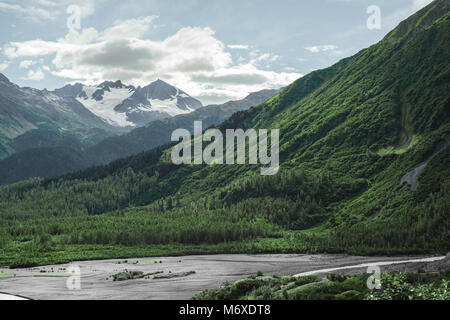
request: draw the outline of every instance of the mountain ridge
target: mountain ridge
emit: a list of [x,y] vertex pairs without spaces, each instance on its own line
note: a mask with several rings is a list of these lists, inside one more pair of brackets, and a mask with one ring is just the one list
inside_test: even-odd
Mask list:
[[54,89],[54,93],[61,96],[74,98],[92,112],[109,124],[118,127],[130,129],[143,126],[150,122],[174,116],[180,114],[188,113],[202,107],[202,103],[181,90],[159,79],[143,87],[137,87],[123,84],[121,80],[113,81],[105,81],[97,85],[87,86],[79,83],[71,84],[59,89]]
[[26,87],[22,88],[10,82],[6,76],[1,75],[0,88],[0,152],[0,160],[16,152],[12,146],[14,139],[35,130],[45,130],[68,135],[76,137],[79,141],[95,139],[97,135],[102,139],[118,131],[102,121],[82,105],[72,98],[68,97],[60,97],[46,90],[41,91],[36,89]]
[[[182,127],[192,127],[195,120],[202,120],[206,126],[217,124],[229,117],[235,112],[260,104],[277,93],[277,90],[263,90],[259,92],[252,93],[247,97],[238,101],[231,101],[221,105],[213,105],[200,108],[188,114],[182,114],[171,118],[150,122],[146,126],[138,128],[122,135],[108,137],[93,144],[81,143],[69,136],[65,136],[51,131],[32,131],[13,140],[10,145],[15,148],[16,153],[0,161],[0,184],[7,184],[34,177],[51,177],[86,168],[93,165],[106,164],[117,159],[137,154],[163,144],[169,143],[172,131]],[[33,144],[33,148],[29,148],[29,144]],[[70,159],[72,152],[74,159]]]

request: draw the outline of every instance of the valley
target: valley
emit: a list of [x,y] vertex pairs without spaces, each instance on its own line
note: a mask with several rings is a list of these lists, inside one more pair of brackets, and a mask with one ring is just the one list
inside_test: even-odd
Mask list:
[[[215,288],[226,282],[232,282],[261,273],[268,276],[273,275],[288,277],[301,273],[297,278],[305,274],[327,274],[322,268],[336,268],[333,272],[338,272],[340,267],[348,273],[365,273],[367,268],[357,266],[363,263],[376,265],[380,264],[383,270],[411,271],[426,267],[429,263],[430,270],[437,270],[432,265],[441,262],[445,257],[406,256],[398,257],[375,257],[331,255],[223,255],[164,257],[158,257],[135,259],[124,259],[93,261],[82,261],[74,263],[81,268],[81,290],[69,290],[66,285],[70,275],[65,271],[69,265],[52,265],[35,268],[19,269],[0,269],[0,288],[1,292],[39,300],[106,299],[111,300],[189,300],[195,295],[205,290]],[[167,279],[156,279],[148,278],[123,281],[113,281],[113,275],[124,270],[141,271],[147,273],[161,272],[165,274],[195,271],[194,274],[179,278]],[[444,264],[438,269],[446,269]],[[450,267],[448,260],[446,266]]]

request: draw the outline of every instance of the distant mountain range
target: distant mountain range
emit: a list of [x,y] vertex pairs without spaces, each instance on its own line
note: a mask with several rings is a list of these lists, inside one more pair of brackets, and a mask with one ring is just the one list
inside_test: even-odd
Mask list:
[[34,177],[50,177],[100,164],[104,164],[122,157],[133,155],[160,145],[169,142],[172,131],[180,127],[191,128],[195,120],[203,120],[205,126],[218,124],[228,118],[234,113],[258,105],[276,94],[278,90],[264,90],[251,94],[243,100],[229,102],[225,104],[202,107],[201,102],[160,79],[143,88],[124,85],[121,81],[107,81],[97,86],[86,86],[79,84],[68,85],[52,92],[28,88],[20,88],[1,75],[0,82],[0,160],[0,184],[6,184]]
[[40,90],[29,88],[22,88],[10,82],[4,75],[0,74],[0,160],[16,152],[32,147],[52,146],[58,141],[68,139],[90,144],[95,144],[104,138],[120,132],[125,130],[111,126],[87,109],[74,98],[69,96],[60,96],[46,90]]
[[194,121],[202,120],[204,129],[219,124],[230,117],[237,112],[246,110],[259,105],[272,97],[280,91],[278,90],[268,89],[249,94],[246,98],[236,101],[230,101],[224,104],[203,107],[191,113],[179,115],[171,118],[154,121],[143,127],[135,129],[129,133],[124,135],[107,138],[102,141],[88,150],[90,157],[90,162],[97,164],[105,164],[113,160],[137,154],[139,153],[170,142],[172,132],[179,128],[183,128],[193,132]]
[[34,148],[62,146],[81,144],[85,147],[92,146],[107,137],[128,132],[137,127],[142,127],[152,121],[169,118],[181,114],[187,114],[202,107],[202,103],[181,90],[161,80],[156,81],[144,87],[135,87],[123,84],[120,80],[115,82],[107,81],[95,86],[86,86],[80,83],[68,85],[62,88],[52,91],[29,88],[22,88],[11,82],[2,74],[0,74],[0,160],[19,152]]
[[117,127],[125,127],[132,128],[142,126],[152,121],[172,117],[181,114],[189,113],[197,109],[202,107],[202,103],[181,90],[161,80],[158,80],[144,87],[135,87],[123,84],[120,80],[115,82],[107,81],[95,86],[85,86],[79,83],[72,85],[68,85],[60,89],[56,89],[54,93],[59,96],[64,97],[74,98],[89,110],[110,125]]

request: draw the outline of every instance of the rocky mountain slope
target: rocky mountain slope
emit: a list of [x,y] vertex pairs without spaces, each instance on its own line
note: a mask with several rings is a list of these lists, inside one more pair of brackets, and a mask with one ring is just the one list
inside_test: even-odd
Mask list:
[[0,160],[16,152],[30,147],[53,145],[53,142],[68,139],[88,144],[97,142],[106,137],[119,132],[117,129],[101,120],[72,97],[62,97],[46,90],[42,91],[30,88],[22,88],[10,82],[4,75],[0,74]]
[[191,97],[181,90],[161,80],[158,80],[144,87],[135,87],[122,84],[120,80],[115,82],[107,81],[95,86],[85,86],[81,84],[68,85],[60,89],[57,89],[53,92],[58,96],[74,98],[89,110],[107,123],[116,127],[131,128],[143,126],[152,121],[172,117],[181,114],[189,113],[197,109],[202,107],[201,102]]
[[[20,136],[13,140],[11,144],[17,152],[0,162],[0,184],[7,184],[34,177],[52,177],[73,171],[80,170],[93,165],[104,164],[123,157],[134,155],[169,142],[173,131],[179,128],[192,128],[194,121],[202,120],[205,126],[215,125],[230,117],[235,112],[247,109],[262,103],[276,94],[278,90],[264,90],[251,94],[241,101],[231,101],[222,105],[213,105],[201,108],[191,113],[182,114],[171,118],[151,122],[142,128],[137,128],[126,134],[109,137],[95,144],[88,145],[81,143],[77,139],[59,135],[51,132],[34,131],[27,135]],[[164,100],[166,97],[173,96],[174,91],[165,92],[164,88],[170,88],[164,85],[147,88],[155,98],[158,97]],[[69,98],[74,95],[80,97],[83,87],[75,85],[65,87],[64,91],[59,91],[58,95]],[[179,99],[180,107],[187,111],[191,110],[189,106],[195,104],[188,97]],[[109,88],[113,86],[127,90],[120,82],[106,84]],[[162,82],[155,82],[156,86]],[[37,139],[40,143],[34,144]]]

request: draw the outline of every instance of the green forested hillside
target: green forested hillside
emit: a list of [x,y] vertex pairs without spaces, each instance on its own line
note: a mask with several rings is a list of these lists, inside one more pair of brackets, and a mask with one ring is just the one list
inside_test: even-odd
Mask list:
[[0,161],[14,153],[33,148],[52,146],[60,144],[77,142],[78,143],[93,144],[117,132],[115,128],[105,123],[73,98],[62,98],[55,95],[46,90],[39,90],[26,87],[22,88],[10,82],[4,75],[0,73]]
[[327,69],[316,71],[300,79],[266,102],[247,111],[239,112],[218,127],[222,130],[233,128],[280,128],[280,151],[281,167],[278,175],[267,177],[259,176],[259,167],[247,165],[192,165],[174,166],[170,160],[170,145],[103,166],[49,180],[33,180],[0,188],[0,243],[2,247],[1,264],[19,265],[80,259],[160,254],[231,252],[304,252],[395,253],[448,251],[450,247],[450,209],[449,148],[444,148],[427,163],[419,178],[419,187],[414,191],[399,182],[402,177],[432,155],[438,145],[450,135],[449,74],[449,1],[434,2],[402,23],[379,43]]
[[267,89],[252,93],[242,100],[228,102],[222,105],[212,105],[200,108],[191,113],[177,116],[168,119],[153,121],[143,127],[137,128],[126,134],[108,137],[100,130],[91,129],[84,139],[80,139],[76,134],[69,132],[60,132],[53,130],[31,130],[19,136],[12,140],[8,140],[7,147],[11,148],[12,155],[2,160],[1,153],[1,147],[2,137],[0,128],[0,186],[36,177],[52,177],[87,168],[94,165],[106,164],[114,160],[140,153],[170,142],[171,132],[179,128],[189,128],[191,132],[195,120],[202,120],[205,127],[218,124],[227,119],[237,111],[241,111],[260,104],[276,94],[278,90]]
[[315,276],[291,277],[264,276],[260,274],[231,283],[226,283],[218,288],[204,291],[192,298],[196,300],[397,300],[448,300],[450,296],[448,289],[450,271],[438,273],[385,273],[381,274],[383,289],[371,291],[367,287],[368,274],[360,274],[348,276],[337,274],[329,274],[325,280]]

